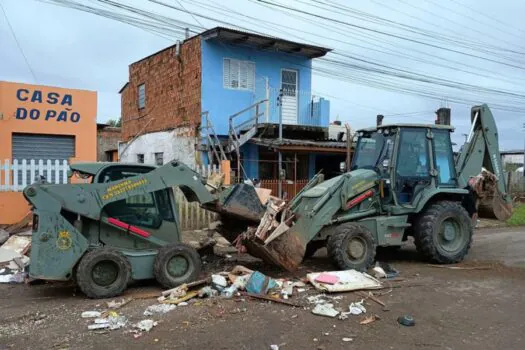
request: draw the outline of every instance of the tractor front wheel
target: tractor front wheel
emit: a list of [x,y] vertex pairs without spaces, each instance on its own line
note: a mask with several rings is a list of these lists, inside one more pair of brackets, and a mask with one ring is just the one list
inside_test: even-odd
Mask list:
[[127,258],[116,250],[109,248],[97,248],[86,253],[81,259],[76,272],[76,280],[78,285],[83,293],[90,298],[108,298],[120,295],[126,288],[131,279],[131,266]]
[[419,253],[432,262],[445,264],[456,263],[463,260],[471,246],[473,230],[471,220],[466,210],[458,202],[444,201],[433,203],[416,221],[416,228],[414,236],[415,245]]
[[156,280],[162,285],[167,288],[172,288],[185,283],[195,280],[200,274],[202,265],[200,256],[194,248],[185,244],[179,243],[175,243],[160,248],[154,263],[153,272]]
[[342,270],[354,269],[360,271],[365,271],[373,264],[376,251],[376,242],[370,230],[363,226],[351,223],[353,224],[344,224],[338,227],[333,235],[329,238],[327,247],[329,256],[336,267]]

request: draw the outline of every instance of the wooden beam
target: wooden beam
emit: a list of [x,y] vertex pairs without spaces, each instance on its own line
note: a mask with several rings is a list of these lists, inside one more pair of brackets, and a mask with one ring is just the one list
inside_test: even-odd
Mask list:
[[346,148],[336,148],[320,147],[298,146],[281,146],[273,145],[271,146],[281,150],[282,151],[300,151],[311,152],[332,153],[339,153],[346,154]]

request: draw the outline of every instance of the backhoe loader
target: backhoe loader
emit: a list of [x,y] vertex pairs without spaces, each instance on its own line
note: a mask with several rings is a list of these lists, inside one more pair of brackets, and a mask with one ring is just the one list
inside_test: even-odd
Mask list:
[[439,263],[454,263],[462,260],[469,250],[472,241],[473,223],[479,213],[488,213],[505,221],[512,213],[511,199],[507,193],[499,154],[497,129],[492,114],[486,105],[471,108],[472,128],[468,139],[455,162],[450,137],[453,127],[437,125],[387,125],[359,131],[352,171],[326,181],[319,174],[290,202],[276,210],[272,202],[263,207],[252,185],[239,184],[213,194],[203,178],[184,164],[174,161],[158,168],[141,164],[99,163],[81,163],[71,165],[71,172],[90,179],[90,183],[57,185],[40,182],[25,187],[24,196],[33,208],[33,233],[29,273],[31,277],[50,280],[75,280],[80,288],[89,298],[111,297],[120,294],[132,280],[155,279],[165,287],[173,287],[197,278],[201,268],[200,257],[195,249],[182,243],[172,188],[178,186],[189,201],[198,201],[203,208],[219,213],[222,224],[218,230],[226,239],[267,262],[293,271],[306,256],[327,245],[329,256],[338,268],[365,270],[373,263],[376,247],[398,247],[410,236],[414,237],[418,251],[430,260]]
[[281,210],[268,209],[259,226],[241,232],[227,217],[223,218],[223,236],[241,243],[249,253],[288,270],[295,270],[305,256],[314,254],[317,249],[326,246],[330,258],[338,269],[366,270],[373,263],[377,247],[399,247],[412,235],[418,251],[427,259],[435,263],[456,263],[463,259],[471,246],[473,229],[479,213],[505,221],[512,215],[512,203],[506,188],[499,150],[497,129],[492,113],[486,104],[471,108],[471,131],[456,160],[455,160],[450,137],[453,128],[446,125],[429,125],[401,124],[380,126],[359,131],[351,171],[326,181],[317,176]]

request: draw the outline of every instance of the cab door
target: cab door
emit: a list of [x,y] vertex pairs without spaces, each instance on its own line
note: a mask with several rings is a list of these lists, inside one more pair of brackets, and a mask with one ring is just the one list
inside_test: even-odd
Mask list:
[[395,169],[395,192],[397,199],[400,204],[412,204],[417,195],[423,190],[431,185],[432,181],[430,171],[431,167],[430,163],[429,142],[426,128],[404,128],[401,129]]
[[[102,218],[114,218],[127,224],[135,226],[166,242],[180,242],[178,221],[175,212],[175,206],[171,187],[163,190],[135,195],[109,204],[103,207]],[[149,243],[141,239],[103,222],[102,219],[100,230],[100,241],[107,245],[131,249],[143,249],[151,247]],[[97,182],[102,183],[117,181],[143,173],[148,172],[155,168],[124,166],[113,166],[103,170],[96,180]]]

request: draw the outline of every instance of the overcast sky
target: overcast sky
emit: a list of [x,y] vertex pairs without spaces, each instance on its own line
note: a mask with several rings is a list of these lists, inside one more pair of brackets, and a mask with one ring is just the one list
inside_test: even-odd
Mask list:
[[[220,0],[223,5],[262,21],[260,22],[232,13],[231,16],[198,6],[200,1],[217,7],[220,1],[161,0],[168,4],[206,15],[237,25],[287,39],[326,46],[339,52],[366,60],[371,59],[397,68],[472,85],[503,90],[525,96],[525,20],[525,1],[501,0],[389,0],[349,1],[339,0],[335,3],[397,22],[467,40],[484,49],[484,45],[492,45],[514,53],[501,52],[501,57],[489,56],[492,60],[505,61],[507,65],[474,58],[480,51],[471,51],[427,39],[429,43],[445,47],[450,50],[441,50],[405,40],[396,39],[317,19],[305,20],[287,15],[275,8],[269,8],[247,0]],[[172,44],[175,39],[160,36],[124,23],[80,11],[31,0],[0,0],[22,49],[36,77],[34,81],[4,17],[0,12],[0,79],[4,80],[94,90],[98,92],[98,121],[103,122],[120,117],[120,98],[118,91],[128,79],[128,64]],[[501,105],[511,105],[522,110],[517,112],[494,109],[500,135],[500,144],[503,149],[523,148],[524,133],[522,127],[525,120],[525,97],[510,98],[489,93],[481,94],[436,86],[434,92],[442,98],[438,100],[363,85],[363,73],[356,73],[356,80],[323,77],[313,70],[313,94],[324,96],[331,101],[331,118],[349,122],[355,129],[375,124],[375,115],[381,113],[387,115],[385,122],[433,122],[434,118],[432,111],[444,105],[452,107],[452,121],[456,129],[454,141],[460,144],[469,129],[469,106],[446,102],[457,97]],[[334,7],[335,12],[321,10],[307,0],[295,1],[271,0],[277,2],[338,20],[404,36],[405,32],[354,18]],[[189,15],[148,1],[128,0],[121,2],[196,25],[197,19],[206,29],[219,25],[214,21]],[[286,30],[268,22],[283,24],[291,28]],[[329,53],[327,58],[337,60],[342,58]],[[84,4],[96,5],[96,1],[84,0]],[[451,50],[466,51],[467,55],[457,54]],[[383,82],[398,83],[382,77]]]

